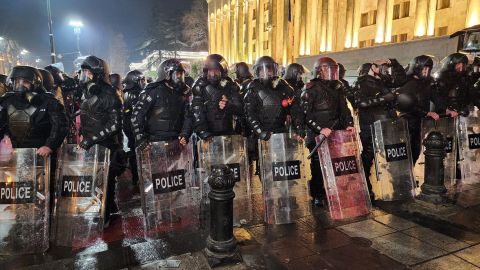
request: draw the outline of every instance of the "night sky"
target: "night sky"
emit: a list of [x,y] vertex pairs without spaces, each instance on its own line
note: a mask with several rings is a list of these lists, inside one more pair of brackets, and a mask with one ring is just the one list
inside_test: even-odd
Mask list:
[[[130,61],[139,61],[143,57],[135,50],[146,38],[146,29],[149,25],[152,14],[151,10],[153,2],[173,11],[167,13],[180,19],[183,10],[188,9],[192,1],[205,1],[203,0],[51,0],[53,28],[55,38],[56,52],[65,56],[57,61],[65,62],[65,68],[70,70],[72,61],[76,55],[71,53],[76,52],[76,39],[72,27],[67,24],[72,19],[80,19],[85,26],[82,30],[80,46],[83,54],[94,54],[100,57],[106,57],[110,36],[115,33],[123,33],[129,50]],[[46,0],[2,0],[0,6],[0,36],[5,36],[17,40],[19,44],[31,52],[31,57],[40,58],[45,65],[49,63],[50,50],[49,46],[47,13],[46,8]]]

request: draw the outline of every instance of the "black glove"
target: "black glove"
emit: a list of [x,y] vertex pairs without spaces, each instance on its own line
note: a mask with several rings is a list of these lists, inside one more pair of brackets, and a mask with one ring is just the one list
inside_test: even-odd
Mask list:
[[83,149],[88,151],[94,144],[92,140],[90,139],[83,139],[80,144],[79,146]]
[[137,149],[140,149],[138,150],[143,151],[150,143],[147,138],[142,138],[139,140],[137,140],[136,145]]
[[382,96],[385,100],[387,102],[391,102],[395,100],[396,99],[396,95],[394,93],[390,92]]
[[200,131],[202,132],[199,132],[198,136],[203,140],[205,140],[212,136],[213,134],[209,132],[205,131]]
[[271,136],[271,132],[262,131],[259,136],[260,139],[266,141],[268,141],[269,140]]

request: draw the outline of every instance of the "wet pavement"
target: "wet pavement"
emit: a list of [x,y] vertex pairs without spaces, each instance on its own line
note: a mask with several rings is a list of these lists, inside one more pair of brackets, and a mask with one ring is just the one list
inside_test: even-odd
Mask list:
[[[457,207],[448,218],[451,222],[438,222],[433,218],[427,218],[405,210],[405,206],[411,202],[382,203],[377,205],[369,216],[340,222],[334,222],[328,218],[328,213],[316,207],[312,215],[303,217],[288,225],[267,225],[263,223],[261,195],[257,193],[254,197],[253,203],[252,222],[236,228],[235,232],[244,262],[240,264],[221,267],[216,269],[420,269],[480,269],[480,185],[465,187],[459,191],[450,191],[450,198],[456,198],[455,204]],[[210,269],[202,251],[205,245],[207,222],[203,219],[196,222],[182,222],[181,226],[159,226],[153,237],[145,237],[139,190],[128,183],[128,171],[117,183],[117,196],[120,214],[104,232],[101,238],[79,243],[72,248],[52,247],[44,254],[0,257],[0,269],[166,269],[164,265],[179,263],[178,267],[169,269]]]

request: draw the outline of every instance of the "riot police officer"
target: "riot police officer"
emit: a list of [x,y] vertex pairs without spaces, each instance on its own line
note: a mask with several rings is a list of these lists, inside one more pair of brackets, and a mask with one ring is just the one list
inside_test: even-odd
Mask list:
[[14,90],[5,94],[0,101],[0,139],[7,135],[11,138],[13,148],[38,148],[37,152],[40,156],[47,157],[60,147],[66,135],[66,118],[63,107],[51,94],[47,94],[42,84],[42,77],[40,72],[35,68],[28,66],[15,66],[8,77]]
[[[344,95],[345,89],[345,85],[339,81],[339,65],[332,59],[328,57],[321,57],[315,63],[314,67],[313,78],[305,87],[303,91],[301,105],[304,113],[307,129],[306,146],[311,152],[316,144],[315,137],[322,134],[327,138],[333,130],[341,130],[346,129],[353,132],[353,119],[350,111],[347,106],[346,100]],[[323,184],[323,180],[318,153],[314,153],[310,164],[311,168],[312,178],[310,182],[310,191],[315,205],[320,205],[323,200],[326,199]]]
[[117,73],[111,73],[109,76],[111,84],[115,89],[117,94],[119,97],[123,105],[124,100],[123,99],[123,95],[124,87],[123,87],[121,75]]
[[[173,140],[179,140],[179,144],[186,145],[192,133],[192,118],[189,103],[191,95],[191,89],[185,84],[185,70],[182,64],[177,59],[167,59],[160,65],[166,78],[147,85],[144,91],[140,93],[137,104],[133,106],[132,126],[136,142],[136,146],[142,149],[146,148],[150,142]],[[131,77],[136,74],[139,83],[141,83],[141,78],[138,73],[133,73]]]
[[448,56],[447,56],[439,73],[435,85],[436,88],[442,98],[441,101],[440,110],[442,111],[446,110],[446,113],[452,117],[455,117],[459,114],[467,116],[471,105],[478,105],[479,101],[472,93],[469,83],[469,79],[467,75],[467,68],[468,60],[467,56],[461,53],[454,53]]
[[[53,94],[55,90],[54,79],[52,75],[48,70],[42,69],[37,69],[40,73],[42,77],[42,85],[44,89],[45,89],[47,93]],[[62,101],[64,100],[60,101],[58,102],[64,102]]]
[[477,82],[480,78],[480,57],[477,56],[476,58],[475,56],[473,62],[469,65],[468,70],[468,75],[469,75],[471,79],[470,80],[472,83],[473,84]]
[[146,81],[145,77],[141,71],[137,70],[134,70],[127,73],[123,81],[124,89],[124,93],[123,100],[124,98],[123,115],[123,130],[127,138],[127,145],[130,150],[127,154],[129,160],[129,164],[132,175],[132,181],[133,185],[136,185],[138,181],[138,175],[136,159],[135,146],[135,136],[134,134],[131,120],[133,112],[134,107],[137,102],[141,92],[146,86]]
[[193,93],[192,108],[194,116],[194,127],[196,132],[201,139],[206,139],[212,136],[232,135],[238,133],[238,129],[236,129],[236,125],[240,124],[239,121],[243,114],[241,98],[239,92],[239,86],[232,79],[228,77],[228,65],[225,59],[221,55],[213,54],[208,56],[204,63],[203,74],[195,83],[192,89]]
[[396,61],[389,59],[380,59],[371,64],[370,69],[366,75],[359,77],[354,86],[354,109],[357,107],[360,127],[360,138],[362,143],[363,149],[361,156],[367,182],[371,197],[374,197],[371,188],[371,184],[368,180],[370,176],[370,171],[373,164],[374,156],[374,151],[372,141],[371,126],[375,121],[380,120],[393,119],[397,117],[394,101],[397,98],[391,87],[398,87],[403,84],[406,77],[406,73],[403,67]]
[[305,70],[303,66],[297,63],[292,63],[287,66],[283,79],[288,82],[290,86],[294,89],[295,95],[298,99],[300,98],[302,91],[303,88],[305,84],[304,81]]
[[248,65],[244,62],[240,62],[235,64],[235,73],[236,77],[235,82],[240,86],[240,90],[243,98],[244,94],[245,94],[243,90],[253,78],[253,76],[250,71]]
[[105,227],[109,226],[113,214],[119,211],[115,201],[115,180],[123,171],[125,166],[124,164],[120,138],[121,124],[121,102],[115,90],[110,84],[108,64],[105,61],[95,56],[89,56],[81,63],[81,73],[78,80],[84,89],[84,99],[81,105],[80,120],[80,132],[82,139],[80,143],[80,147],[86,150],[96,144],[109,148],[111,153],[107,189],[105,211]]
[[421,55],[416,57],[409,63],[407,71],[407,82],[397,90],[398,97],[397,104],[397,108],[401,113],[401,117],[407,120],[410,137],[410,143],[413,161],[414,166],[420,154],[422,141],[421,134],[421,122],[422,118],[428,117],[438,121],[440,115],[430,109],[430,102],[438,106],[438,99],[439,95],[431,88],[432,80],[431,74],[433,66],[433,61],[431,57],[426,55]]
[[244,100],[245,104],[245,110],[247,118],[247,122],[254,133],[262,140],[268,141],[271,135],[277,133],[284,133],[288,132],[287,118],[291,117],[292,128],[300,137],[304,137],[304,128],[301,119],[303,118],[299,103],[299,100],[295,99],[295,94],[293,88],[284,80],[278,76],[278,64],[270,56],[263,56],[258,58],[254,66],[254,79],[247,87],[247,93]]
[[54,89],[61,91],[63,98],[63,102],[65,109],[67,117],[68,123],[68,132],[67,139],[68,143],[78,143],[76,139],[78,134],[78,132],[75,121],[80,108],[82,92],[78,84],[74,79],[67,76],[62,72],[57,67],[53,65],[45,66],[45,70],[49,71],[52,75],[54,79]]

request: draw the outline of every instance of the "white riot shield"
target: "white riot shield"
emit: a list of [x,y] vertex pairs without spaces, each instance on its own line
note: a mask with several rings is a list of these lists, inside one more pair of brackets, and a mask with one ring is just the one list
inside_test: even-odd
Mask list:
[[477,111],[471,111],[469,117],[460,117],[460,121],[458,137],[459,137],[460,160],[462,179],[461,178],[462,184],[474,184],[480,182],[480,118]]
[[104,221],[105,202],[110,156],[110,150],[100,145],[94,145],[87,151],[80,148],[75,144],[66,144],[60,149],[57,170],[56,197],[53,228],[52,235],[55,245],[75,248],[87,246],[102,236]]
[[50,212],[49,201],[50,196],[49,191],[49,160],[36,155],[36,148],[18,148],[8,154],[0,155],[0,255],[14,255],[32,253],[43,253],[49,248],[49,216]]
[[198,228],[199,224],[199,187],[193,182],[193,147],[191,143],[184,146],[180,145],[178,140],[153,142],[150,149],[140,152],[137,148],[137,157],[142,206],[145,217],[145,232],[147,237],[156,237],[165,232],[188,227]]
[[208,192],[211,190],[207,181],[211,171],[212,166],[219,165],[227,165],[231,170],[236,181],[234,189],[235,195],[233,206],[233,224],[238,225],[252,221],[252,211],[250,185],[250,175],[248,172],[248,163],[246,141],[244,137],[240,135],[231,135],[229,136],[216,136],[207,141],[201,140],[198,145],[199,163],[199,169],[198,173],[202,190],[202,194],[204,198],[208,198]]
[[377,182],[377,189],[375,193],[376,198],[387,201],[407,199],[414,197],[414,180],[413,176],[411,151],[407,124],[404,119],[398,119],[396,120],[387,120],[374,122],[373,129],[373,143],[375,154],[375,159]]
[[[356,134],[345,130],[339,130],[333,132],[323,144],[318,149],[324,182],[324,185],[327,197],[330,214],[332,219],[336,220],[352,218],[365,215],[369,213],[371,209],[371,204],[368,189],[365,178],[364,171],[361,161],[358,146],[358,140]],[[318,135],[315,141],[319,141]]]
[[[455,184],[456,178],[457,147],[457,122],[456,118],[446,117],[448,118],[441,118],[436,121],[430,118],[422,118],[421,131],[422,146],[423,144],[423,140],[427,137],[430,132],[437,131],[441,133],[447,141],[446,152],[446,156],[444,160],[445,169],[444,170],[444,183],[446,187],[448,187]],[[425,157],[424,155],[425,147],[423,146],[416,165],[415,166],[415,170],[416,191],[417,195],[420,194],[420,188],[424,181],[424,175]]]
[[292,223],[296,219],[310,214],[311,208],[304,162],[304,152],[303,143],[299,142],[285,133],[273,134],[268,141],[260,141],[259,146],[259,157],[265,207],[265,222],[269,224],[281,224]]

